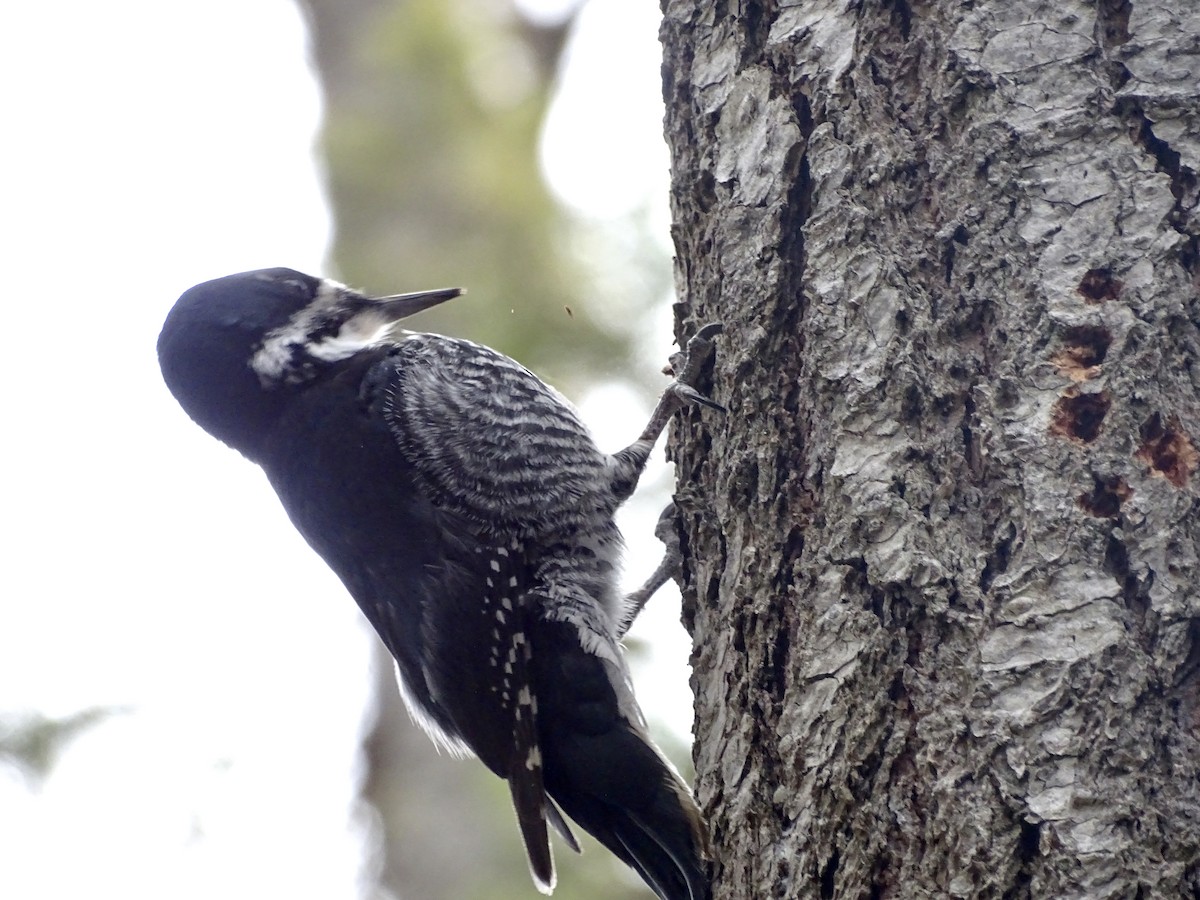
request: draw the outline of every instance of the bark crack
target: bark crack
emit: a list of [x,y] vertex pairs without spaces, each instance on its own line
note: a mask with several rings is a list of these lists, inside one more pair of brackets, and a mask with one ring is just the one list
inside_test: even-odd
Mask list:
[[1129,42],[1130,36],[1128,27],[1132,4],[1127,0],[1099,0],[1097,5],[1095,38],[1105,62],[1107,76],[1113,90],[1117,91],[1127,83],[1131,76],[1129,70],[1117,56],[1122,46]]
[[[1169,220],[1172,227],[1189,240],[1180,257],[1187,272],[1195,274],[1200,253],[1200,235],[1191,216],[1200,202],[1200,182],[1195,171],[1183,164],[1181,154],[1154,131],[1152,117],[1147,114],[1143,104],[1132,97],[1119,97],[1113,104],[1113,112],[1127,122],[1133,142],[1154,158],[1157,170],[1167,175],[1175,202]],[[1097,5],[1095,37],[1105,64],[1105,72],[1114,95],[1130,82],[1132,74],[1120,57],[1126,44],[1131,40],[1129,25],[1132,9],[1131,0],[1099,0]]]
[[1195,275],[1200,257],[1200,232],[1191,214],[1200,204],[1200,179],[1195,171],[1183,163],[1181,154],[1155,133],[1151,119],[1139,102],[1119,100],[1115,109],[1129,124],[1133,142],[1154,159],[1156,170],[1167,176],[1174,203],[1167,219],[1168,224],[1188,241],[1179,254],[1180,262],[1188,273]]
[[1123,601],[1132,614],[1142,645],[1146,645],[1147,616],[1150,610],[1149,588],[1153,580],[1153,571],[1148,572],[1147,578],[1143,581],[1134,570],[1130,560],[1129,549],[1118,528],[1113,528],[1109,533],[1105,551],[1104,570],[1115,579],[1121,587]]

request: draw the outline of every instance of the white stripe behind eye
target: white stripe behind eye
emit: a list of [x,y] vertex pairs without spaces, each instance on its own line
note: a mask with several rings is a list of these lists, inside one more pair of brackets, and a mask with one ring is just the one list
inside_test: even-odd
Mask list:
[[265,385],[302,381],[306,377],[303,363],[315,361],[330,363],[345,359],[377,343],[385,334],[392,323],[377,309],[369,307],[360,311],[343,324],[336,334],[329,335],[314,343],[310,339],[311,333],[321,320],[335,311],[350,291],[345,286],[330,280],[323,280],[312,302],[295,313],[286,324],[267,334],[261,347],[252,358],[251,367]]
[[358,313],[341,326],[338,332],[309,347],[308,351],[311,356],[326,362],[335,362],[349,357],[379,342],[384,336],[392,323],[379,310],[368,308]]

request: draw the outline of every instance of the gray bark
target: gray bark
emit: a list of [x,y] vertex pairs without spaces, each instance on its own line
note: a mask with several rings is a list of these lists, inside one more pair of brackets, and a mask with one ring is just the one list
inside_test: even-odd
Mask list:
[[1200,7],[1193,3],[1060,0],[724,2],[665,0],[663,35],[681,336],[712,319],[726,323],[712,377],[712,395],[730,408],[723,420],[694,414],[673,440],[685,553],[685,615],[694,633],[698,794],[714,835],[715,897],[1200,897],[1200,508],[1195,470],[1200,460],[1200,317],[1196,172],[1200,170]]

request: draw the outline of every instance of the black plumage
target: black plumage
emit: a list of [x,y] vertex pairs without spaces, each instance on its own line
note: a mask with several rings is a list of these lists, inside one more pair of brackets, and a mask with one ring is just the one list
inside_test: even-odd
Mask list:
[[548,822],[577,850],[560,809],[637,871],[663,900],[702,900],[708,896],[703,825],[687,788],[650,741],[633,695],[619,642],[629,614],[615,587],[621,542],[612,514],[633,489],[651,448],[671,412],[686,402],[707,402],[684,384],[668,395],[638,442],[615,456],[602,454],[566,400],[513,360],[470,341],[395,330],[397,320],[460,293],[455,289],[372,299],[336,283],[285,269],[269,269],[209,281],[185,292],[167,318],[157,346],[165,381],[184,408],[202,427],[262,466],[297,529],[339,576],[396,660],[402,691],[412,714],[435,739],[453,749],[472,753],[509,784],[535,882],[548,893],[555,879],[547,832]]

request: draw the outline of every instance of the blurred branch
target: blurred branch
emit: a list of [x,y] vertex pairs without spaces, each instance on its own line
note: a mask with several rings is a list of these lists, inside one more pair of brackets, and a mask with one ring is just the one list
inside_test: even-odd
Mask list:
[[38,787],[46,780],[66,746],[82,734],[114,715],[123,714],[129,710],[125,707],[101,707],[88,708],[62,718],[52,718],[36,712],[0,714],[0,764],[7,764],[23,776],[30,787]]

